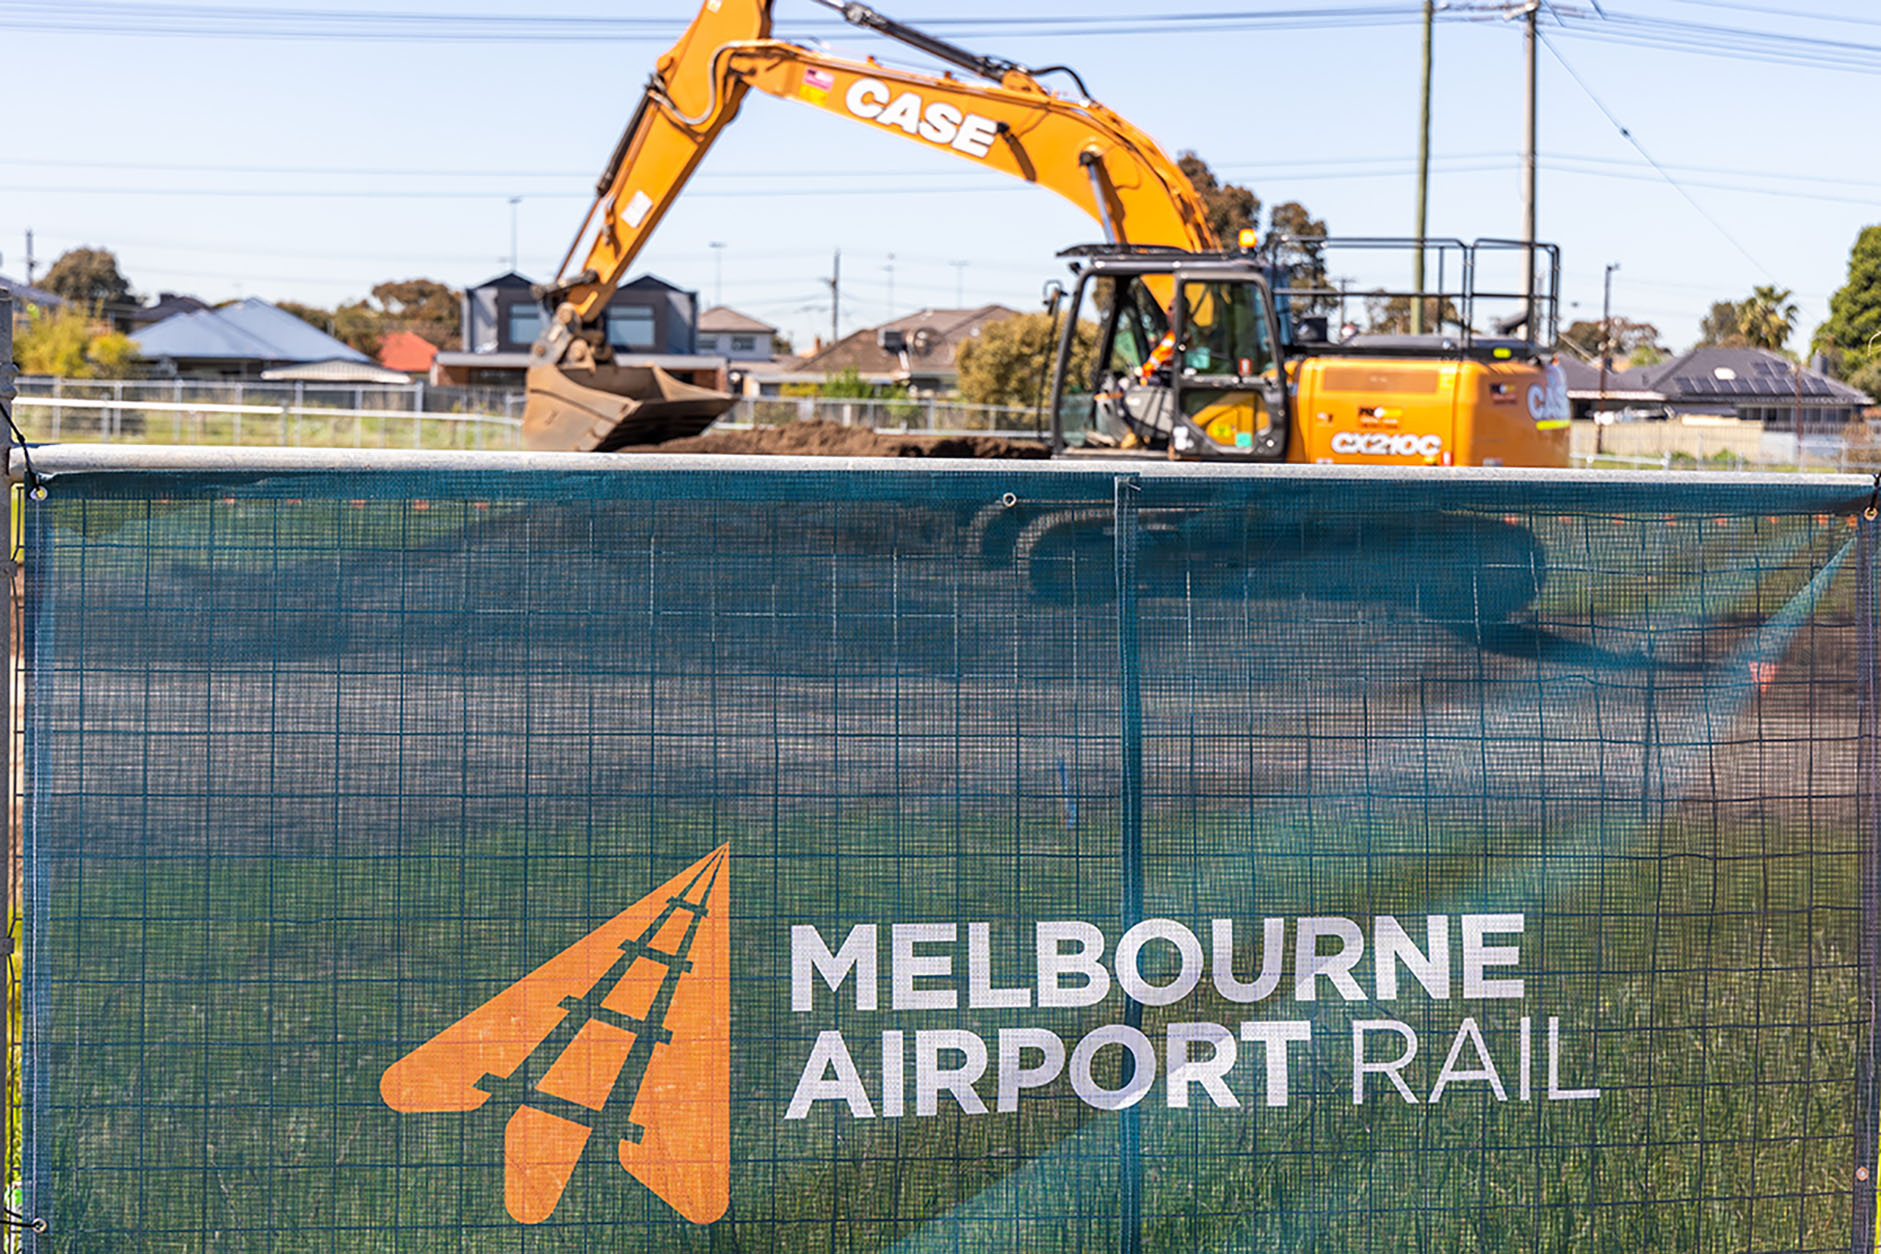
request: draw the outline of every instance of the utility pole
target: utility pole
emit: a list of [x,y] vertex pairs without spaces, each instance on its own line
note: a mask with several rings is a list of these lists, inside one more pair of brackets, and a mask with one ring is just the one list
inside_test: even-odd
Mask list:
[[894,288],[894,270],[895,256],[892,252],[887,254],[887,261],[884,267],[886,273],[887,291],[888,320],[892,321],[896,316],[896,308]]
[[1535,290],[1535,246],[1537,234],[1538,60],[1538,17],[1541,0],[1530,0],[1523,10],[1525,17],[1524,37],[1526,72],[1524,172],[1524,233],[1526,269],[1524,286],[1525,308],[1528,317],[1527,334],[1532,342],[1536,335],[1534,300]]
[[1423,10],[1422,61],[1422,85],[1420,115],[1416,225],[1417,248],[1415,253],[1413,287],[1418,295],[1413,298],[1411,312],[1411,334],[1424,334],[1425,313],[1422,295],[1426,281],[1425,264],[1430,157],[1430,140],[1433,64],[1433,36],[1435,0],[1424,0]]
[[840,249],[836,249],[833,258],[832,276],[828,282],[831,292],[831,343],[834,344],[839,338],[839,323],[841,259]]
[[1603,283],[1603,312],[1601,326],[1599,397],[1595,410],[1596,440],[1596,454],[1604,451],[1604,425],[1601,418],[1605,407],[1608,377],[1612,354],[1611,293],[1613,272],[1621,267],[1617,262],[1606,265]]
[[723,307],[722,281],[722,261],[726,243],[721,241],[711,241],[708,246],[713,250],[715,271],[714,304]]
[[519,196],[513,196],[508,199],[510,210],[511,243],[509,269],[513,274],[519,270],[518,226],[518,207],[523,199]]
[[1803,427],[1803,416],[1800,386],[1800,363],[1792,362],[1793,410],[1793,417],[1795,432],[1795,449],[1797,466],[1800,471],[1803,467],[1804,450]]
[[26,253],[26,282],[30,287],[34,282],[36,266],[36,261],[34,253],[34,232],[29,228],[25,231]]
[[970,262],[964,260],[954,260],[949,263],[956,271],[956,308],[962,307],[964,303],[964,273]]

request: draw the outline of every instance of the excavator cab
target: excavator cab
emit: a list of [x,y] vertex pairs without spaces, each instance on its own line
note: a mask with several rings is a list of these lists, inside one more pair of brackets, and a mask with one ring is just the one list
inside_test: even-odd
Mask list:
[[1165,447],[1181,458],[1278,461],[1286,456],[1292,411],[1282,352],[1282,327],[1268,273],[1260,261],[1244,254],[1194,254],[1168,248],[1104,245],[1070,249],[1074,284],[1052,376],[1052,442],[1055,452],[1070,446]]

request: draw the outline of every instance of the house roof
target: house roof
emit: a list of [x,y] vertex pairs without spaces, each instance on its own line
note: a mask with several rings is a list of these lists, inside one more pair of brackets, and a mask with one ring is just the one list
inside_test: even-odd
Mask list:
[[1800,368],[1777,353],[1755,348],[1699,348],[1649,370],[1647,382],[1674,403],[1705,401],[1778,403],[1797,401],[1836,404],[1867,404],[1866,396],[1850,386],[1806,368]]
[[49,291],[0,274],[0,288],[9,292],[12,296],[16,312],[21,311],[26,305],[36,305],[49,308],[59,308],[67,303],[65,299]]
[[477,291],[493,288],[529,288],[533,286],[533,281],[514,271],[507,271],[472,287],[467,291]]
[[[1699,348],[1656,366],[1609,370],[1604,394],[1607,400],[1649,400],[1683,407],[1725,404],[1769,405],[1801,402],[1805,405],[1864,405],[1870,402],[1863,393],[1835,379],[1806,368],[1799,369],[1779,354],[1756,348]],[[1582,399],[1599,396],[1599,367],[1565,358],[1558,362],[1567,379],[1570,395]]]
[[[802,362],[800,369],[807,373],[826,373],[854,368],[862,374],[891,374],[905,377],[915,374],[952,374],[955,370],[955,356],[959,346],[985,325],[1018,315],[1016,311],[1002,305],[991,304],[970,309],[924,310],[884,324],[852,333]],[[899,354],[880,346],[884,332],[901,332],[906,346]]]
[[335,360],[366,362],[366,355],[267,302],[252,297],[228,306],[177,314],[140,331],[133,339],[143,359],[245,360],[275,362],[305,362]]
[[714,306],[703,311],[698,317],[698,330],[702,333],[738,333],[767,334],[776,332],[776,328],[726,306]]
[[674,292],[685,292],[689,290],[680,287],[652,274],[644,274],[639,277],[621,285],[621,289],[635,289],[658,288]]
[[264,381],[291,381],[392,384],[407,384],[410,376],[405,372],[383,366],[373,362],[341,359],[318,361],[265,370],[260,374]]
[[413,373],[428,371],[439,350],[421,337],[409,331],[394,331],[384,335],[378,357],[379,363],[392,370]]
[[129,320],[135,325],[152,325],[176,314],[204,310],[212,307],[205,302],[192,296],[168,292],[161,292],[158,299],[150,305],[137,308],[130,311]]

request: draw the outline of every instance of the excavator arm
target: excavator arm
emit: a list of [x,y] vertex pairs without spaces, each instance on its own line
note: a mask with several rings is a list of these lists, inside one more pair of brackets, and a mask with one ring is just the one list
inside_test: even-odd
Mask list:
[[[607,371],[610,352],[601,323],[606,304],[720,132],[735,118],[749,90],[805,103],[1052,190],[1094,217],[1112,243],[1163,245],[1204,252],[1218,247],[1193,186],[1152,138],[1109,109],[1088,98],[1059,96],[1038,81],[1041,73],[967,51],[902,25],[856,2],[839,6],[847,21],[898,40],[973,75],[930,74],[837,57],[769,37],[771,0],[708,0],[690,27],[663,57],[598,186],[595,200],[554,282],[540,294],[557,308],[550,327],[532,351],[531,408],[524,430],[543,430],[531,442],[557,447],[607,447],[625,442],[618,433],[631,417],[608,404],[605,394],[621,390],[593,372],[576,381],[535,371]],[[664,402],[692,413],[710,407],[663,384]],[[585,239],[589,242],[583,269],[570,276],[566,271]],[[633,377],[612,382],[645,389],[649,381]],[[669,438],[668,425],[655,422],[645,430]]]

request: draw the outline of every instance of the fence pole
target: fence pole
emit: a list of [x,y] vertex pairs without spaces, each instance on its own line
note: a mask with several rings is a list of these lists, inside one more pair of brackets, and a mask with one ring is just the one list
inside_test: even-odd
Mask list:
[[[1126,932],[1142,920],[1144,908],[1142,870],[1142,718],[1137,611],[1137,512],[1140,484],[1135,475],[1114,478],[1114,563],[1117,592],[1116,623],[1119,671],[1120,807],[1121,932]],[[1141,1247],[1141,1140],[1139,1107],[1134,1103],[1119,1114],[1119,1251],[1123,1254],[1139,1254]],[[1126,995],[1123,1009],[1125,1025],[1141,1030],[1143,1005]]]

